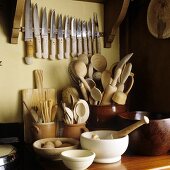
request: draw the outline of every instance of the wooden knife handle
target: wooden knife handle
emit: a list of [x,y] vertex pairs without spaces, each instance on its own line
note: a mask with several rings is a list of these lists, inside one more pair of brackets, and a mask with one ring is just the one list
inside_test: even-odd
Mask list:
[[77,37],[78,43],[78,55],[82,54],[82,38],[80,36],[78,39]]
[[39,36],[37,36],[35,37],[36,41],[36,56],[37,58],[41,58],[42,56],[41,43],[41,37]]
[[64,49],[63,42],[63,38],[58,38],[58,44],[59,50],[58,59],[61,60],[64,58]]
[[92,54],[96,54],[97,52],[96,44],[97,46],[96,42],[96,38],[92,39],[92,44],[93,50]]
[[43,39],[43,58],[46,59],[48,58],[48,37],[43,37],[42,41]]
[[72,57],[76,57],[77,55],[77,44],[76,37],[72,37]]
[[83,48],[84,54],[88,54],[87,43],[87,38],[85,36],[83,39]]
[[100,37],[97,37],[97,53],[100,54],[101,54],[101,46]]
[[26,41],[26,55],[25,60],[26,64],[30,64],[29,65],[33,63],[32,59],[33,57],[33,40],[31,39],[28,41]]
[[51,50],[50,59],[53,60],[55,59],[56,55],[56,40],[57,39],[53,38],[51,40]]
[[88,53],[91,57],[92,55],[92,38],[90,37],[88,37]]
[[66,38],[65,41],[66,39],[66,48],[65,57],[67,60],[70,56],[70,38]]

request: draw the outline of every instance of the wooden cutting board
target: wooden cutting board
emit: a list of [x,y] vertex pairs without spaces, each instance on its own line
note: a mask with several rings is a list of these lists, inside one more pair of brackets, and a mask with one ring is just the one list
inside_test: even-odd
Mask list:
[[31,109],[31,107],[35,106],[39,106],[37,107],[40,108],[40,100],[43,100],[44,96],[45,97],[47,101],[48,99],[52,100],[55,105],[57,103],[56,98],[56,91],[55,89],[47,88],[41,88],[40,90],[40,86],[41,87],[43,87],[42,82],[41,80],[41,82],[36,79],[36,86],[38,86],[39,87],[38,89],[26,89],[22,90],[22,101],[26,102],[24,103],[23,104],[23,112],[24,130],[24,141],[27,143],[31,143],[33,142],[32,129],[32,121],[31,116],[28,110],[25,105],[25,104],[27,105],[28,108]]

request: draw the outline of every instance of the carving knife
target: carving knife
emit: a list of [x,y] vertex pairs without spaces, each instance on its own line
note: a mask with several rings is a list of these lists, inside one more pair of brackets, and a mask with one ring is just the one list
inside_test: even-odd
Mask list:
[[67,16],[65,22],[65,32],[64,36],[65,34],[66,47],[65,58],[69,58],[70,54],[70,21],[69,16]]
[[101,54],[101,48],[100,37],[99,28],[98,21],[97,14],[95,14],[95,18],[96,30],[97,44],[97,53]]
[[25,34],[26,50],[26,55],[25,60],[26,64],[32,64],[33,62],[33,39],[32,24],[32,13],[31,0],[26,0],[25,7]]
[[74,18],[72,18],[71,25],[71,32],[72,46],[72,57],[76,57],[77,55],[77,46],[76,33],[76,19]]
[[92,25],[91,18],[88,22],[87,30],[88,42],[88,52],[89,56],[92,56]]
[[82,23],[81,25],[81,20],[79,19],[77,23],[77,34],[78,48],[78,55],[82,54],[82,40],[81,27]]
[[48,31],[47,20],[46,7],[45,7],[43,11],[42,22],[42,34],[43,48],[43,58],[46,59],[48,58]]
[[64,50],[63,41],[63,37],[62,22],[62,15],[59,16],[58,25],[58,40],[59,50],[58,59],[60,60],[64,58]]
[[38,9],[37,4],[35,4],[33,13],[33,17],[34,29],[34,34],[36,41],[36,56],[37,58],[41,58],[42,57],[41,44],[40,30],[39,23]]
[[50,30],[50,34],[51,46],[50,59],[53,60],[55,59],[56,55],[56,29],[55,14],[55,10],[53,10],[51,14]]
[[95,16],[93,13],[92,26],[92,50],[93,50],[92,54],[93,54],[97,53],[96,46],[96,34],[95,36],[96,32],[96,27],[95,20]]
[[84,54],[88,54],[87,45],[87,36],[86,32],[87,28],[86,30],[87,24],[87,22],[83,21],[82,24],[82,29],[83,43],[83,48]]

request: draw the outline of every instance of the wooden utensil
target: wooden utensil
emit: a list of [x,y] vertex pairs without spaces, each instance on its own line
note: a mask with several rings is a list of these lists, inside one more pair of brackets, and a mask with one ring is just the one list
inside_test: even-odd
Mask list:
[[79,86],[84,99],[87,101],[88,101],[88,97],[87,90],[85,88],[83,83],[81,81],[79,85]]
[[105,90],[102,98],[101,105],[107,105],[111,104],[111,99],[113,95],[116,91],[117,89],[116,84],[118,79],[120,75],[122,70],[120,68],[116,70],[115,73],[112,83],[107,86]]
[[109,70],[104,70],[101,75],[101,82],[104,90],[112,81],[111,73],[112,74]]
[[80,54],[77,59],[84,62],[87,66],[89,62],[88,55],[86,54]]

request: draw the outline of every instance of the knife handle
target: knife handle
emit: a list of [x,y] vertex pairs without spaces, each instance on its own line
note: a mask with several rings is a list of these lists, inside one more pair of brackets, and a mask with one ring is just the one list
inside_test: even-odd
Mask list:
[[70,38],[66,38],[65,41],[66,39],[66,48],[65,57],[67,60],[70,56]]
[[72,37],[72,55],[71,53],[72,57],[76,57],[77,55],[77,44],[76,37]]
[[96,46],[96,38],[95,38],[93,39],[92,40],[92,45],[93,49],[92,54],[93,54],[97,53]]
[[26,41],[26,55],[25,60],[26,64],[30,64],[29,65],[33,63],[33,40],[31,39],[28,41]]
[[92,56],[92,38],[90,37],[88,37],[88,52],[89,56]]
[[83,44],[84,54],[88,54],[87,43],[87,38],[85,36],[83,39]]
[[55,59],[56,55],[56,40],[57,39],[53,38],[51,40],[51,50],[50,59],[53,60]]
[[36,41],[36,56],[37,58],[41,58],[42,57],[41,44],[41,37],[39,36],[37,36],[35,37]]
[[82,54],[82,38],[80,36],[78,39],[77,37],[78,43],[78,55]]
[[100,54],[101,54],[101,46],[100,37],[97,37],[97,53]]
[[44,59],[47,59],[48,57],[48,36],[44,36],[46,37],[43,37],[42,41],[43,39],[43,54],[42,54]]
[[58,59],[60,60],[64,58],[64,52],[63,48],[64,50],[63,42],[63,38],[58,38],[58,44],[59,50]]

